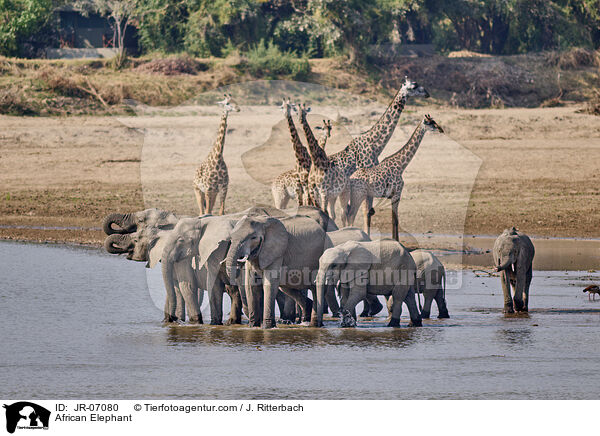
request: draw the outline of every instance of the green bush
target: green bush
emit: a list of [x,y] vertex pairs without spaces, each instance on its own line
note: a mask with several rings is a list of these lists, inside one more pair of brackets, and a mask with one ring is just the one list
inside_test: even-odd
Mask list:
[[281,51],[272,41],[267,44],[263,41],[262,41],[246,53],[246,61],[244,67],[248,72],[254,76],[269,79],[287,78],[300,81],[307,79],[310,73],[310,66],[307,57],[303,55],[299,57],[294,51]]

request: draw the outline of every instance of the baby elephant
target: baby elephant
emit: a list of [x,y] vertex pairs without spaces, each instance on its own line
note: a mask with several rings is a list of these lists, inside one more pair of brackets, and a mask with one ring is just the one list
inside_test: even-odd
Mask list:
[[323,305],[326,287],[338,283],[341,296],[342,327],[352,327],[356,325],[356,305],[368,295],[381,295],[393,297],[389,327],[399,327],[403,301],[408,305],[412,326],[422,326],[421,316],[417,308],[415,296],[416,278],[416,265],[410,254],[399,242],[389,239],[374,241],[350,241],[335,247],[325,250],[319,261],[319,269],[316,280],[317,292],[317,325],[322,325]]
[[445,268],[438,258],[429,251],[419,249],[411,252],[417,268],[417,279],[420,291],[424,296],[424,304],[421,313],[421,318],[430,318],[431,307],[434,299],[438,308],[438,318],[449,318],[445,297],[445,287],[446,283]]
[[[518,231],[514,228],[505,230],[496,240],[493,249],[493,253],[494,263],[497,271],[501,272],[501,279],[504,297],[504,313],[511,313],[523,311],[528,312],[528,305],[529,289],[532,278],[532,264],[535,252],[534,246],[528,236]],[[511,286],[513,291],[513,296],[511,299]]]

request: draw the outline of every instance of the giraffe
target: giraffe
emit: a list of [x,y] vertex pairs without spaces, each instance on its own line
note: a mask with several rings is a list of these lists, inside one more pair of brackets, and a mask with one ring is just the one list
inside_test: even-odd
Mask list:
[[364,220],[365,230],[370,236],[371,217],[374,213],[373,206],[373,198],[387,198],[391,200],[392,206],[392,237],[398,241],[398,207],[404,183],[402,174],[414,156],[424,136],[427,131],[437,131],[443,133],[443,129],[428,115],[425,115],[406,144],[398,151],[386,158],[379,164],[370,168],[362,168],[356,171],[349,182],[350,204],[346,211],[345,225],[352,225],[359,207],[364,201]]
[[324,150],[325,150],[327,141],[330,137],[331,135],[332,127],[331,120],[327,120],[323,119],[323,127],[321,128],[317,127],[317,129],[321,129],[323,130],[323,134],[322,135],[318,141],[319,146]]
[[309,186],[308,190],[311,203],[320,208],[329,215],[331,219],[335,220],[335,201],[338,195],[344,190],[348,178],[344,172],[344,168],[338,165],[334,160],[327,156],[324,150],[318,143],[306,118],[307,113],[311,110],[304,102],[299,106],[300,110],[300,119],[307,141],[312,164],[309,175]]
[[224,106],[222,114],[217,138],[213,147],[205,160],[197,168],[193,184],[197,203],[200,211],[200,215],[207,214],[211,214],[218,194],[220,197],[220,215],[224,215],[224,210],[229,180],[227,167],[223,158],[223,150],[227,128],[227,120],[229,112],[234,111],[239,112],[239,107],[230,94],[224,94],[225,98],[217,104]]
[[276,208],[285,208],[290,198],[297,198],[299,206],[304,205],[304,197],[307,190],[308,182],[308,176],[311,164],[310,155],[302,143],[295,126],[292,116],[292,112],[297,112],[296,105],[289,100],[284,98],[281,108],[286,118],[296,159],[296,168],[285,172],[279,175],[272,183],[272,194]]
[[[378,158],[393,134],[396,126],[409,96],[420,96],[429,97],[429,93],[420,85],[405,77],[405,80],[386,110],[376,123],[367,131],[356,137],[342,150],[330,156],[330,161],[336,164],[329,169],[315,170],[315,174],[309,174],[309,184],[320,187],[321,195],[327,197],[328,204],[322,207],[324,211],[331,209],[330,216],[335,217],[335,201],[342,192],[337,192],[339,186],[343,186],[342,191],[348,186],[347,180],[359,168],[369,168],[379,164]],[[346,209],[347,205],[342,201],[342,209]],[[344,196],[348,197],[349,193]]]
[[[271,188],[275,207],[282,209],[286,208],[290,198],[297,198],[299,207],[305,203],[307,204],[311,202],[308,187],[308,172],[306,172],[306,180],[301,177],[298,167],[295,169],[286,171],[278,176],[273,182]],[[318,142],[319,146],[324,149],[328,139],[331,135],[332,126],[330,120],[323,120],[323,133]],[[310,157],[307,150],[301,145],[307,153],[309,161],[309,169],[311,164]],[[294,130],[296,135],[298,133]],[[299,163],[297,158],[297,165]]]

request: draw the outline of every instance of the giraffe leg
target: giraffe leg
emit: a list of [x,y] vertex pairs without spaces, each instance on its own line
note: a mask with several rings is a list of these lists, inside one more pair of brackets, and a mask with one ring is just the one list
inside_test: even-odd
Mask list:
[[303,199],[305,188],[304,190],[302,184],[298,181],[295,187],[295,191],[297,198],[298,206],[303,206],[304,204],[304,197]]
[[195,185],[194,190],[195,194],[197,203],[199,208],[199,214],[202,215],[204,214],[205,206],[205,194],[196,186]]
[[225,203],[227,195],[227,187],[225,187],[219,192],[220,206],[219,215],[225,215]]
[[371,219],[372,213],[371,213],[373,202],[373,197],[369,196],[367,196],[363,204],[364,222],[364,231],[370,236]]
[[350,192],[349,183],[340,194],[339,199],[342,212],[342,225],[347,226],[351,225],[350,220],[349,214],[350,206],[349,204],[351,195],[350,196]]
[[399,239],[399,226],[398,213],[398,209],[400,198],[393,198],[392,201],[391,210],[392,208],[392,236],[397,242]]
[[330,218],[335,221],[336,217],[335,207],[336,201],[337,198],[333,196],[328,196],[327,201],[328,201],[327,205],[328,213]]
[[327,193],[325,192],[321,192],[319,198],[320,196],[320,203],[319,208],[324,212],[327,214],[328,214],[327,205],[328,207],[327,198]]
[[207,198],[207,207],[205,213],[212,214],[213,209],[216,201],[217,191],[208,191],[205,195]]

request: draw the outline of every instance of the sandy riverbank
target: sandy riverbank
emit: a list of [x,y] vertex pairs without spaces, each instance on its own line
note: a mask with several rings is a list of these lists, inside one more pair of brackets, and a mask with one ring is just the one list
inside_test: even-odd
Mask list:
[[[429,112],[445,129],[446,135],[427,134],[415,158],[405,173],[405,188],[400,208],[401,227],[408,233],[495,234],[512,224],[533,236],[597,237],[600,226],[600,118],[576,112],[577,107],[534,109],[498,109],[468,110],[410,105],[402,116],[400,125],[382,156],[387,156],[402,146],[424,113]],[[0,237],[6,239],[54,241],[100,244],[104,235],[98,230],[103,216],[114,211],[130,211],[155,206],[172,209],[181,214],[196,214],[191,183],[195,167],[208,152],[214,139],[219,115],[215,107],[199,107],[188,115],[172,116],[165,114],[123,118],[105,117],[34,118],[0,116]],[[272,203],[268,182],[279,173],[293,166],[293,155],[287,131],[279,110],[272,106],[248,106],[230,118],[225,154],[231,179],[227,205],[227,211],[237,211],[256,203]],[[331,153],[344,147],[352,136],[370,126],[384,109],[382,105],[374,103],[347,109],[330,106],[313,106],[312,125],[318,125],[323,117],[341,121],[335,128],[327,149]],[[390,230],[389,204],[376,204],[375,226],[382,232]],[[360,211],[355,224],[363,223]]]

